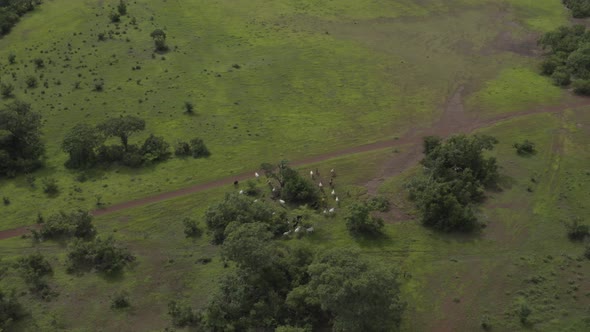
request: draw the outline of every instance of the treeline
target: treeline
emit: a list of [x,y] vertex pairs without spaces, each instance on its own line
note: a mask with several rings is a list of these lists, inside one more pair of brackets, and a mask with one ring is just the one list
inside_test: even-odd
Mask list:
[[41,4],[41,0],[0,0],[0,36],[8,34],[14,26],[19,20],[21,16],[30,11],[34,10],[35,6]]

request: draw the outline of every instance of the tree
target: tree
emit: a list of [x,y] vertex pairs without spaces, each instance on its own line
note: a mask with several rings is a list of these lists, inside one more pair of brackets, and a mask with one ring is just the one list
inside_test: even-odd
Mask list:
[[61,212],[52,215],[43,223],[38,235],[43,239],[66,239],[74,237],[84,239],[92,239],[96,234],[96,230],[92,222],[93,217],[89,213],[88,211],[78,210],[69,213]]
[[37,253],[22,257],[18,259],[15,265],[16,269],[20,272],[20,274],[31,291],[43,298],[48,298],[51,294],[49,286],[44,279],[44,277],[52,274],[53,272],[51,265],[41,253],[37,252]]
[[127,13],[127,4],[122,0],[120,0],[120,1],[117,7],[118,14],[121,16],[125,16]]
[[517,154],[522,155],[531,155],[536,153],[535,147],[534,143],[528,140],[526,140],[522,143],[516,143],[512,146],[517,150]]
[[590,1],[586,0],[562,0],[565,6],[572,11],[572,14],[574,18],[584,18],[590,16]]
[[192,102],[187,101],[184,105],[185,109],[185,112],[190,115],[194,114],[194,106]]
[[9,293],[4,291],[0,288],[0,330],[8,329],[12,323],[19,320],[25,316],[25,311],[23,306],[19,303],[14,291]]
[[36,77],[31,75],[26,78],[25,82],[28,88],[33,88],[37,87],[37,79]]
[[197,223],[195,220],[189,218],[185,218],[184,220],[183,218],[184,232],[186,237],[197,237],[201,236],[202,232]]
[[163,30],[159,29],[155,29],[150,35],[154,41],[156,50],[159,51],[163,52],[168,50],[168,46],[166,44],[166,34]]
[[369,207],[365,204],[359,203],[355,203],[350,206],[345,217],[346,225],[349,232],[354,235],[359,235],[363,234],[368,235],[373,235],[381,233],[384,223],[382,219],[371,216]]
[[203,140],[199,138],[195,138],[190,141],[191,149],[192,154],[194,158],[202,158],[210,156],[211,154],[207,147],[206,146]]
[[84,241],[80,239],[75,239],[70,244],[68,248],[67,259],[66,263],[68,271],[72,272],[93,269],[100,272],[109,274],[121,271],[127,265],[135,260],[135,256],[130,253],[129,250],[117,244],[111,236],[105,239],[97,238],[91,241]]
[[321,308],[332,316],[333,324],[332,331],[398,331],[404,306],[399,297],[400,291],[395,272],[371,266],[366,262],[362,260],[358,252],[347,249],[338,248],[330,250],[317,257],[308,269],[310,280],[308,284],[300,287],[307,289],[309,303],[319,303]]
[[31,110],[30,104],[24,103],[19,101],[15,101],[4,108],[0,110],[0,174],[12,176],[20,172],[29,172],[41,165],[40,159],[44,152],[44,146],[40,138],[41,115]]
[[131,135],[136,132],[141,131],[145,129],[145,120],[132,116],[124,116],[126,117],[114,118],[110,119],[99,125],[98,128],[108,137],[119,137],[126,153],[128,150],[128,140]]
[[104,142],[104,138],[96,128],[87,124],[78,124],[71,129],[66,135],[62,143],[62,147],[63,151],[69,154],[69,158],[65,165],[70,168],[84,168],[93,165],[96,160],[96,149]]
[[144,161],[150,162],[166,160],[170,155],[169,148],[169,144],[165,141],[163,137],[154,136],[152,133],[145,141],[140,150],[140,152],[143,156]]

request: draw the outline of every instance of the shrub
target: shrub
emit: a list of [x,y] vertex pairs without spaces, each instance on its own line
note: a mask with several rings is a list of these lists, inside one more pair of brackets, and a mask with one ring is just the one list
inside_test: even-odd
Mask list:
[[557,68],[556,68],[552,74],[551,73],[551,78],[554,84],[560,86],[566,86],[570,84],[571,82],[571,77],[569,72],[565,66],[561,66]]
[[581,241],[585,239],[586,237],[590,235],[590,229],[587,225],[583,224],[581,224],[579,219],[575,218],[571,223],[566,223],[567,235],[570,240],[575,241]]
[[586,258],[590,260],[590,245],[587,245],[585,248],[584,255]]
[[154,136],[152,133],[145,141],[140,150],[140,152],[143,156],[144,161],[150,162],[157,161],[162,161],[167,159],[170,155],[169,150],[168,152],[169,144],[162,137]]
[[49,195],[55,195],[60,192],[59,191],[58,183],[56,182],[58,181],[53,178],[49,177],[48,178],[44,178],[42,181],[42,186],[44,193],[48,194]]
[[187,156],[191,155],[191,147],[189,143],[182,141],[180,142],[178,142],[175,148],[175,155],[178,156]]
[[575,80],[573,84],[575,93],[581,95],[590,95],[590,80]]
[[52,215],[43,223],[38,235],[46,239],[65,239],[73,237],[85,239],[93,238],[96,234],[96,230],[92,222],[93,217],[89,213],[88,211],[80,210],[69,213],[61,212]]
[[101,162],[107,163],[118,162],[123,160],[125,153],[124,147],[119,145],[103,145],[98,148],[97,156],[97,160]]
[[121,15],[119,13],[115,12],[111,12],[109,15],[110,20],[112,23],[116,23],[120,22],[120,19]]
[[194,114],[194,106],[192,102],[190,102],[186,101],[184,105],[185,111],[186,113],[191,115]]
[[550,57],[546,59],[541,63],[541,73],[548,76],[552,75],[557,68],[561,65],[562,65],[562,61],[559,60],[554,57]]
[[0,330],[9,329],[13,322],[18,321],[25,316],[25,310],[23,306],[19,303],[17,298],[14,292],[7,293],[0,289]]
[[202,235],[202,230],[198,227],[198,223],[196,221],[189,218],[185,218],[184,220],[183,218],[184,232],[186,237],[198,237]]
[[120,271],[131,262],[135,261],[135,257],[125,248],[119,246],[111,236],[104,240],[97,238],[91,241],[83,241],[76,239],[70,244],[67,256],[67,266],[68,272],[80,271],[93,269],[99,272],[110,274],[115,273]]
[[8,98],[11,97],[14,90],[14,86],[12,84],[8,83],[0,83],[0,93],[4,98]]
[[35,58],[33,61],[37,69],[40,69],[45,67],[44,60],[40,58]]
[[120,16],[125,16],[127,13],[127,7],[126,3],[122,0],[120,0],[120,1],[117,7],[117,10]]
[[10,53],[8,56],[8,60],[9,64],[15,64],[16,60],[16,55],[14,53]]
[[129,295],[126,291],[122,291],[122,292],[117,293],[112,297],[111,304],[111,309],[122,309],[130,307]]
[[11,202],[9,197],[5,196],[3,198],[3,202],[5,206],[11,205],[10,204]]
[[190,142],[192,154],[194,158],[202,158],[210,156],[210,152],[206,146],[203,140],[199,138],[195,138]]
[[98,34],[98,41],[105,41],[106,39],[106,34],[103,32],[99,33]]
[[382,196],[378,196],[374,197],[371,197],[368,201],[367,203],[368,207],[372,210],[381,212],[385,212],[389,211],[390,207],[390,203],[388,199],[386,197]]
[[188,305],[183,305],[179,304],[175,301],[171,301],[168,305],[168,313],[172,319],[172,322],[174,326],[178,327],[195,326],[199,324],[201,320],[201,318],[199,314],[193,311],[192,307]]
[[104,81],[102,80],[95,80],[94,83],[94,91],[99,92],[103,91],[104,87]]
[[15,267],[19,271],[21,276],[32,292],[44,298],[48,298],[51,294],[50,289],[46,282],[43,278],[48,275],[52,275],[53,271],[51,266],[44,256],[37,252],[37,253],[22,257],[17,260]]
[[532,312],[532,311],[526,302],[521,304],[518,310],[518,314],[521,324],[526,325],[528,324],[528,318]]
[[535,146],[535,144],[528,140],[526,140],[522,143],[515,143],[513,146],[516,150],[518,154],[522,156],[527,155],[531,155],[536,153]]
[[584,18],[590,16],[590,2],[587,0],[562,0],[565,6],[572,11],[572,16],[575,18]]
[[354,235],[373,235],[381,233],[384,223],[382,219],[373,217],[370,214],[370,208],[365,204],[361,204],[357,203],[350,206],[345,217],[346,225],[349,232]]
[[25,81],[26,85],[30,88],[34,88],[37,87],[38,82],[36,77],[34,76],[28,76]]
[[144,161],[144,158],[142,154],[138,151],[130,151],[126,153],[125,153],[122,160],[123,165],[133,168],[137,168],[141,167]]

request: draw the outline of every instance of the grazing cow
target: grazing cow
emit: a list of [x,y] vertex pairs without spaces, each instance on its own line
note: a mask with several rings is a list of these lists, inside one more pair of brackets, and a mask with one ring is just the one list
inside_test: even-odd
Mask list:
[[322,182],[320,181],[318,185],[321,189],[323,186]]
[[239,194],[243,194],[244,192],[245,191],[241,190],[240,189]]
[[338,204],[339,200],[338,195],[337,197],[336,195],[335,200]]
[[291,234],[291,231],[286,231],[288,232],[284,232],[283,235],[283,236],[287,236]]
[[307,233],[313,233],[314,232],[314,228],[312,227],[306,229]]
[[280,204],[285,204],[285,201],[281,199],[279,199]]
[[258,172],[256,172],[254,173],[256,178],[259,178],[260,176]]
[[332,194],[334,197],[335,193],[335,191],[334,188],[331,192],[331,196]]
[[313,180],[314,178],[314,173],[312,169],[310,172],[310,176]]
[[235,188],[236,187],[239,185],[239,181],[237,180],[235,180],[233,184],[234,184]]
[[334,213],[335,212],[335,208],[330,208],[329,211],[329,213]]
[[328,210],[326,209],[324,209],[323,212],[325,214],[327,214]]
[[298,233],[301,231],[301,226],[298,226],[295,230],[295,231],[293,232]]

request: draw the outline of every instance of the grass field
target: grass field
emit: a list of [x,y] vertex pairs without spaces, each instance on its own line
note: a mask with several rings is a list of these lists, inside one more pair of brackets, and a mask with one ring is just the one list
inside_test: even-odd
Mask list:
[[[473,0],[261,1],[139,1],[129,4],[129,15],[137,18],[137,26],[130,25],[128,16],[117,26],[109,22],[108,14],[117,1],[82,1],[48,0],[25,18],[0,43],[0,81],[14,83],[17,97],[30,103],[44,116],[44,139],[47,148],[46,167],[35,173],[37,187],[31,188],[24,176],[0,180],[0,195],[10,198],[12,204],[0,207],[0,230],[33,223],[39,211],[46,215],[61,209],[95,208],[98,194],[107,205],[143,197],[256,169],[262,162],[303,158],[401,136],[415,129],[433,126],[456,89],[463,86],[463,103],[466,113],[485,117],[561,103],[568,95],[538,73],[538,53],[533,42],[539,34],[569,21],[560,0]],[[494,153],[502,167],[502,191],[493,192],[477,213],[489,226],[479,234],[469,236],[443,235],[424,228],[414,219],[401,221],[387,216],[386,237],[380,240],[353,240],[348,233],[340,213],[333,220],[313,215],[315,234],[300,239],[320,251],[331,247],[357,247],[370,259],[398,267],[404,272],[403,297],[409,305],[401,327],[405,331],[478,331],[484,319],[497,331],[581,331],[590,329],[587,308],[590,303],[589,262],[582,257],[584,246],[567,240],[563,222],[589,216],[590,109],[581,108],[553,114],[539,114],[507,120],[478,131],[495,136],[501,141]],[[34,247],[29,239],[14,238],[0,241],[2,263],[10,263],[20,255],[40,250],[49,258],[56,271],[49,284],[60,293],[52,302],[42,302],[25,293],[20,297],[32,314],[15,328],[24,331],[77,330],[161,330],[170,325],[166,305],[172,298],[202,307],[225,271],[216,246],[210,245],[208,235],[195,241],[184,238],[181,221],[186,215],[200,220],[206,207],[222,198],[228,186],[95,218],[100,234],[112,234],[135,253],[139,260],[121,276],[109,278],[94,274],[75,276],[64,273],[65,247],[49,242]],[[197,136],[203,138],[213,153],[209,159],[175,159],[139,170],[118,166],[88,171],[88,182],[76,181],[78,174],[62,166],[67,157],[59,148],[65,131],[79,122],[94,124],[124,114],[141,116],[147,123],[147,131],[130,139],[136,144],[150,133],[164,136],[171,143]],[[380,175],[383,165],[397,152],[387,149],[342,157],[306,167],[338,170],[338,188],[344,205],[367,194],[366,183]],[[420,168],[414,167],[386,180],[378,190],[407,215],[415,214],[402,186]],[[148,34],[155,28],[165,29],[172,51],[152,57],[153,43]],[[109,308],[111,295],[122,289],[130,292],[131,310],[115,313]],[[528,138],[537,144],[538,154],[519,158],[511,145]],[[56,177],[62,192],[50,199],[39,188],[42,177]],[[0,279],[0,286],[25,290],[23,281],[12,270]],[[522,328],[516,312],[525,301],[532,310],[530,327]],[[48,85],[26,90],[25,77],[33,74]],[[184,115],[182,108],[186,100],[196,105],[196,116]],[[94,79],[104,79],[105,92],[91,91]],[[47,68],[35,70],[31,59],[44,57]],[[113,30],[113,39],[97,41],[97,33]],[[6,59],[11,52],[17,55],[17,64],[9,65]],[[213,258],[207,266],[196,263],[198,258]],[[72,89],[75,81],[81,81],[81,90]]]

